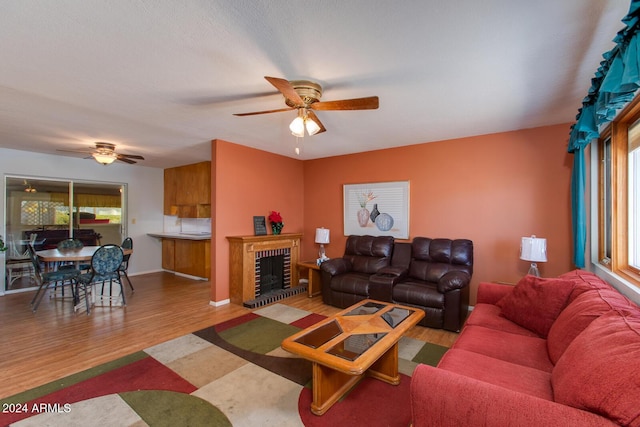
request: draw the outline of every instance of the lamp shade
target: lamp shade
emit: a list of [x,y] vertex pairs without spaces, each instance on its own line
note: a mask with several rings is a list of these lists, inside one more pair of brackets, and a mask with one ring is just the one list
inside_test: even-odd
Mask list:
[[321,228],[317,228],[316,230],[315,239],[315,243],[324,244],[328,244],[330,241],[330,231],[329,229]]
[[305,127],[304,119],[298,115],[291,123],[289,127],[291,132],[294,136],[300,137],[304,137],[304,133]]
[[538,238],[534,235],[530,237],[522,237],[520,259],[527,261],[534,262],[547,262],[546,243],[546,238]]
[[310,136],[314,135],[320,131],[320,128],[316,122],[312,120],[307,118],[306,120],[305,118],[305,126],[307,131]]

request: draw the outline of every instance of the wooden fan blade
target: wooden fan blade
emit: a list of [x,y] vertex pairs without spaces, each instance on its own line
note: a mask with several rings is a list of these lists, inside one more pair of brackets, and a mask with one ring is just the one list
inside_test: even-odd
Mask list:
[[293,102],[296,106],[300,106],[304,104],[303,100],[301,98],[290,83],[290,82],[284,79],[266,76],[265,75],[265,79],[271,83],[277,89],[288,99]]
[[332,101],[320,102],[316,102],[309,105],[309,108],[315,110],[358,110],[377,109],[379,106],[379,99],[376,95],[371,97],[359,98],[353,99]]
[[287,107],[289,108],[286,108],[271,110],[255,112],[245,113],[236,113],[232,115],[239,116],[246,116],[264,114],[279,112],[290,111],[296,109],[292,107]]
[[92,150],[81,151],[77,150],[69,150],[57,149],[56,151],[64,152],[75,153],[89,154],[93,152]]
[[309,110],[307,112],[307,118],[313,120],[320,128],[320,130],[315,134],[318,134],[326,131],[326,129],[317,116],[313,111]]
[[144,160],[144,157],[139,155],[120,154],[119,154],[116,155],[119,157],[123,157],[127,158],[132,159]]
[[117,155],[117,160],[120,161],[130,164],[134,164],[137,163],[136,161],[128,159],[129,158],[124,157],[121,155]]

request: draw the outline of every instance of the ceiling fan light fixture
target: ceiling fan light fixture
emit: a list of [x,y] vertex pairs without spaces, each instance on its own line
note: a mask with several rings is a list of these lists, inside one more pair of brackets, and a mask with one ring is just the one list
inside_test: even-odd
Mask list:
[[97,152],[92,154],[93,158],[99,163],[103,165],[108,165],[112,163],[117,159],[117,155],[113,152],[109,153],[103,153]]
[[307,118],[305,121],[306,129],[309,135],[311,136],[317,134],[321,129],[315,121]]
[[305,124],[305,120],[300,116],[297,116],[291,123],[289,127],[292,134],[293,135],[297,137],[304,137]]

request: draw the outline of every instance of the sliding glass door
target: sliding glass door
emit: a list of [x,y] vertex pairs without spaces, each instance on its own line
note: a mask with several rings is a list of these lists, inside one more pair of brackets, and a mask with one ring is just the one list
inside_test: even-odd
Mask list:
[[120,244],[126,236],[126,186],[118,183],[94,182],[39,178],[23,176],[6,176],[5,181],[5,241],[9,248],[5,256],[5,278],[4,288],[7,293],[33,288],[35,285],[32,274],[27,267],[27,244],[32,243],[37,250],[56,248],[58,242],[67,238],[78,238],[85,246],[108,244]]

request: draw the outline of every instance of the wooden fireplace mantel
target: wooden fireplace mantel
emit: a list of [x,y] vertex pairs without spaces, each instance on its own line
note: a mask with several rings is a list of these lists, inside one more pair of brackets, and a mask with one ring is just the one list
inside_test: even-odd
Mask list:
[[291,259],[291,287],[298,286],[298,272],[296,266],[299,259],[301,233],[288,233],[286,234],[274,235],[226,236],[230,246],[229,266],[230,274],[230,298],[232,303],[240,304],[255,298],[255,252],[277,249],[289,248]]

